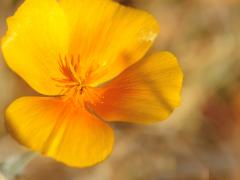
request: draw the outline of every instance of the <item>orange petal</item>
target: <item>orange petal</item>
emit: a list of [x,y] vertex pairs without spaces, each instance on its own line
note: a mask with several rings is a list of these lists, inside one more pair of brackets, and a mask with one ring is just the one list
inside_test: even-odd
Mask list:
[[116,78],[108,83],[103,87],[99,88],[99,92],[101,93],[103,98],[102,101],[93,106],[94,110],[98,115],[103,117],[106,121],[124,121],[138,123],[147,123],[162,120],[167,118],[174,108],[178,106],[180,102],[180,94],[182,85],[183,75],[180,66],[179,66],[176,58],[171,54],[167,52],[163,52],[161,53],[157,53],[142,61],[130,67]]
[[59,55],[64,56],[68,48],[69,33],[66,18],[63,11],[55,0],[26,0],[20,7],[14,15],[7,20],[8,28],[7,34],[5,36],[2,41],[2,50],[6,61],[10,68],[14,71],[30,84],[34,89],[43,94],[50,95],[57,95],[60,91],[53,79],[61,77],[58,61],[59,61]]
[[6,123],[9,130],[14,137],[22,144],[49,157],[51,157],[70,166],[81,167],[89,166],[97,163],[105,159],[110,154],[113,145],[114,137],[112,129],[107,125],[83,109],[75,107],[68,102],[63,102],[60,98],[38,97],[24,97],[18,99],[9,106],[6,113]]
[[109,0],[60,0],[60,3],[68,18],[71,30],[70,53],[71,54],[79,55],[81,60],[82,72],[84,74],[90,74],[89,83],[94,86],[109,80],[121,73],[125,68],[131,65],[143,57],[143,56],[152,44],[153,41],[157,35],[159,28],[158,24],[154,18],[149,14],[143,11],[123,6],[113,1]]

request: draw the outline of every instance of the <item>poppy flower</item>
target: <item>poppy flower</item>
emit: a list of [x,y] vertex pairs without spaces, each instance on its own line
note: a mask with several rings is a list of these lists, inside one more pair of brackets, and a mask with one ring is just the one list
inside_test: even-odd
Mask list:
[[167,118],[174,108],[178,106],[180,101],[180,93],[183,75],[175,56],[168,52],[159,52],[143,59],[143,57],[152,44],[159,30],[158,22],[146,12],[121,5],[115,1],[107,0],[25,0],[13,16],[7,20],[8,30],[2,41],[2,49],[6,62],[11,69],[20,76],[35,90],[42,95],[38,97],[22,97],[13,102],[6,110],[6,126],[13,137],[20,143],[35,151],[71,166],[78,167],[84,167],[93,165],[103,160],[111,153],[114,141],[113,129],[106,123],[116,121],[138,123],[145,123],[156,122]]

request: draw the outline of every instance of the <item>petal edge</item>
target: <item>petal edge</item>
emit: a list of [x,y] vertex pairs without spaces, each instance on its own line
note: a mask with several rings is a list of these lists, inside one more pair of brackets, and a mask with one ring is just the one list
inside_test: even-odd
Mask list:
[[102,161],[111,153],[114,140],[114,135],[112,129],[106,124],[84,110],[71,107],[69,104],[63,104],[62,100],[58,98],[40,97],[22,97],[13,102],[8,108],[6,112],[6,122],[7,128],[13,136],[19,143],[24,145],[33,150],[70,166],[77,167],[84,167],[91,166]]

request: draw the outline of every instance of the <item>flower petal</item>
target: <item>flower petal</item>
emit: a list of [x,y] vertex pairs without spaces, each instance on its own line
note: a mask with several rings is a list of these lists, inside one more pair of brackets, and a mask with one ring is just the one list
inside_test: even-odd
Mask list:
[[61,77],[60,74],[58,61],[60,55],[65,55],[68,47],[69,33],[66,18],[63,11],[55,0],[26,0],[20,7],[14,15],[7,20],[8,26],[8,30],[2,42],[2,50],[7,63],[13,71],[14,71],[30,84],[34,89],[43,94],[50,95],[57,95],[60,91],[53,80],[53,78]]
[[149,14],[143,11],[123,6],[114,1],[108,0],[60,0],[60,3],[65,12],[68,17],[71,30],[70,54],[79,55],[82,65],[82,70],[84,74],[90,74],[89,81],[93,86],[98,85],[111,79],[121,73],[126,68],[142,58],[151,45],[159,30],[158,22]]
[[178,106],[180,102],[180,93],[182,85],[183,75],[180,66],[179,66],[176,58],[170,53],[166,52],[157,53],[144,60],[137,63],[130,67],[116,78],[108,83],[103,87],[99,88],[99,91],[103,98],[102,101],[96,104],[92,107],[97,114],[108,121],[124,121],[138,123],[147,123],[165,119],[167,118],[174,108]]
[[77,108],[67,102],[63,102],[60,98],[38,97],[24,97],[18,99],[9,106],[6,112],[6,121],[7,127],[13,136],[22,144],[49,157],[51,157],[70,166],[81,167],[89,166],[98,163],[107,157],[110,153],[112,149],[114,138],[113,132],[111,128],[103,122],[87,112],[82,108]]

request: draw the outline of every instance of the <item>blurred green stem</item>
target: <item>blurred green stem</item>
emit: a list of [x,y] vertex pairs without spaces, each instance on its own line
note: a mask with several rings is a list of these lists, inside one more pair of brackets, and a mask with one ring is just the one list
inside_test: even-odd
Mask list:
[[0,165],[0,171],[5,175],[8,180],[15,179],[16,176],[20,174],[25,167],[36,155],[36,153],[31,152],[27,152],[18,157],[16,157],[12,159],[8,160]]

